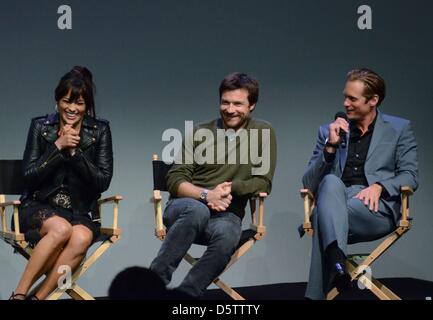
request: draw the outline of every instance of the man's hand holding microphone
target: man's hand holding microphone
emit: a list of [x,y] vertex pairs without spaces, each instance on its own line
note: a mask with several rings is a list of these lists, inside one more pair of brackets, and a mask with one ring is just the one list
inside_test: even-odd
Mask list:
[[325,146],[325,150],[329,153],[335,153],[339,146],[345,148],[347,144],[346,135],[349,131],[349,124],[347,116],[344,112],[338,112],[335,116],[335,121],[329,125],[329,136]]

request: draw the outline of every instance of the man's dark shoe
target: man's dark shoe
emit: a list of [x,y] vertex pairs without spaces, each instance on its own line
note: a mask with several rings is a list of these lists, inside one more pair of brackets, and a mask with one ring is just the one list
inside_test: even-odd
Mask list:
[[351,279],[350,275],[346,270],[344,264],[340,263],[335,263],[330,273],[330,289],[336,287],[339,292],[341,292],[351,287]]

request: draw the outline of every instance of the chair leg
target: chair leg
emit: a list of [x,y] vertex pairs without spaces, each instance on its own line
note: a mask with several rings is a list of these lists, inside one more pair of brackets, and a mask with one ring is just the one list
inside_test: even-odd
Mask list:
[[245,298],[243,297],[237,292],[229,286],[224,282],[218,278],[217,278],[212,282],[216,285],[221,289],[234,300],[245,300]]
[[47,300],[57,300],[64,294],[62,293],[67,293],[72,299],[77,300],[95,300],[95,298],[75,283],[74,283],[70,289],[63,290],[59,288],[58,288],[49,295],[46,299]]
[[[70,289],[64,288],[62,289],[58,288],[52,293],[47,298],[47,300],[56,300],[60,298],[65,292],[68,293],[72,298],[79,297],[85,297],[90,298],[88,300],[95,300],[92,296],[78,286],[76,282],[110,247],[113,244],[117,241],[119,237],[114,236],[109,239],[104,241],[92,255],[84,261],[78,269],[74,273],[71,278],[72,286]],[[78,288],[76,292],[72,292],[72,294],[66,291]]]
[[339,293],[339,291],[335,287],[329,291],[326,297],[326,300],[331,300],[335,299],[335,298]]
[[[75,283],[87,270],[92,265],[108,250],[110,246],[119,240],[120,236],[113,236],[109,239],[104,241],[98,248],[89,258],[85,260],[72,276],[71,281],[73,284],[70,289],[62,289],[58,288],[50,294],[47,298],[47,300],[56,300],[60,298],[65,292],[69,294],[73,299],[86,300],[94,300],[94,298],[83,289]],[[10,243],[18,253],[20,253],[24,258],[28,260],[30,258],[32,251],[27,242],[18,242],[20,243],[13,242],[15,243]],[[34,289],[30,291],[30,295],[36,293],[41,284],[38,284]]]
[[401,298],[384,285],[381,282],[374,278],[369,279],[369,278],[363,275],[359,279],[363,285],[379,298],[381,300],[401,300]]
[[74,273],[72,277],[72,282],[74,282],[86,272],[104,253],[118,240],[118,239],[119,238],[114,236],[109,239],[104,241],[92,255],[82,263],[82,264]]
[[373,284],[377,287],[387,296],[389,300],[401,300],[401,298],[387,287],[377,280],[378,279],[372,278]]
[[77,285],[76,284],[70,289],[65,292],[75,300],[95,300],[95,298],[83,289]]
[[[368,278],[363,275],[362,276],[362,272],[367,266],[362,264],[360,265],[364,266],[364,269],[359,268],[359,265],[352,259],[348,259],[346,265],[347,269],[350,274],[352,281],[358,280],[359,281],[364,281],[369,284],[365,284],[366,288],[372,287],[371,286],[369,281],[368,283]],[[334,287],[332,290],[330,290],[326,297],[326,300],[333,300],[340,293],[337,288]],[[373,263],[374,261],[377,257],[373,259],[369,259],[367,258],[371,256],[370,254],[364,261],[369,261],[369,264]]]
[[[362,269],[355,261],[351,261],[348,265],[348,269],[350,270],[352,277],[357,277],[359,282],[361,283],[381,300],[401,300],[399,296],[398,296],[388,288],[375,278],[365,276],[362,272],[367,267],[364,265],[360,265],[364,267]],[[368,260],[374,262],[375,258],[374,260]],[[363,260],[366,261],[367,259]]]
[[[256,240],[251,239],[246,242],[232,255],[231,259],[224,270],[221,274],[227,270],[235,263],[252,247]],[[221,289],[234,300],[245,300],[245,298],[243,297],[233,289],[224,282],[218,278],[217,278],[212,282],[216,285]],[[194,258],[188,253],[182,258],[185,260],[192,266],[199,260]]]
[[[402,236],[395,232],[392,234],[383,241],[373,252],[364,259],[360,265],[364,266],[364,268],[370,266],[392,245]],[[359,269],[355,270],[355,272],[352,276],[352,280],[353,279],[359,276],[360,272],[364,271]],[[357,262],[355,265],[358,266]]]
[[[368,279],[364,276],[362,274],[366,267],[368,267],[374,263],[385,251],[401,237],[404,232],[394,232],[389,236],[370,254],[359,264],[352,259],[347,259],[347,267],[353,281],[363,278]],[[378,281],[376,279],[377,284],[372,283],[372,287],[378,294],[377,294],[372,290],[379,298],[383,297],[387,298],[388,296],[394,299],[399,300],[400,298]],[[327,294],[326,299],[328,300],[332,300],[339,294],[338,289],[334,288]],[[387,295],[383,296],[378,296],[380,290],[379,288],[384,288]],[[363,268],[358,267],[362,266]]]
[[188,253],[187,252],[183,258],[185,260],[192,266],[194,266],[196,262],[197,264],[198,259],[197,259],[193,257]]
[[66,290],[61,290],[60,288],[56,288],[45,300],[57,300],[62,296],[65,291]]
[[256,240],[251,239],[246,242],[232,255],[231,259],[227,265],[223,272],[224,272],[227,270],[235,263],[252,247]]
[[[362,268],[354,261],[350,261],[347,265],[353,280],[357,279],[360,282],[380,299],[383,300],[401,300],[401,298],[397,295],[375,278],[371,277],[371,279],[363,274],[362,275],[362,271],[367,267],[361,264]],[[370,265],[375,259],[370,261]]]
[[[233,289],[230,287],[224,282],[218,278],[217,278],[212,282],[216,285],[232,298],[232,299],[237,300],[245,300],[244,298]],[[188,253],[184,256],[184,260],[186,260],[192,267],[199,260],[195,258],[194,258]],[[235,254],[232,256],[235,256],[236,252]],[[227,266],[226,269],[224,270],[227,270]]]
[[[222,273],[226,271],[235,263],[252,247],[255,242],[255,240],[251,239],[242,245],[232,256],[230,261]],[[244,300],[246,299],[224,282],[218,278],[216,278],[213,282],[234,300]]]
[[28,243],[26,242],[22,242],[18,243],[14,242],[15,243],[10,243],[16,251],[17,252],[21,254],[25,259],[29,260],[32,253],[32,248],[30,248]]

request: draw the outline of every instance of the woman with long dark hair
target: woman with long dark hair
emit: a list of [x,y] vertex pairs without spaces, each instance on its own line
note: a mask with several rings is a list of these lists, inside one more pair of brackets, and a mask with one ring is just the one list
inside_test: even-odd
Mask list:
[[[23,161],[26,191],[21,198],[20,215],[20,229],[29,243],[34,246],[32,254],[16,289],[12,294],[10,299],[44,299],[56,288],[58,279],[63,272],[59,272],[59,267],[69,266],[72,273],[80,265],[89,247],[98,238],[100,224],[96,221],[97,209],[97,202],[102,192],[108,189],[112,177],[113,167],[112,144],[109,122],[95,117],[94,86],[91,73],[86,67],[76,66],[62,77],[55,91],[56,112],[50,115],[33,119],[29,131]],[[31,287],[45,273],[46,277],[36,293],[29,297],[27,295]]]

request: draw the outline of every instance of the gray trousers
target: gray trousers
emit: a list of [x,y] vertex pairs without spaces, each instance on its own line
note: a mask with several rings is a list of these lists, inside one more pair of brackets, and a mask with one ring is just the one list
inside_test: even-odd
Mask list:
[[336,240],[339,248],[347,255],[347,244],[371,241],[376,240],[394,231],[396,227],[391,210],[385,206],[384,202],[381,200],[379,206],[379,212],[370,211],[368,207],[360,200],[353,197],[366,186],[356,185],[346,187],[340,178],[331,173],[323,178],[317,192],[317,201],[315,210],[313,211],[312,220],[314,231],[309,279],[305,295],[305,297],[312,299],[325,299],[327,293],[331,288],[328,287],[329,280],[328,265],[326,260],[325,251],[328,246]]

